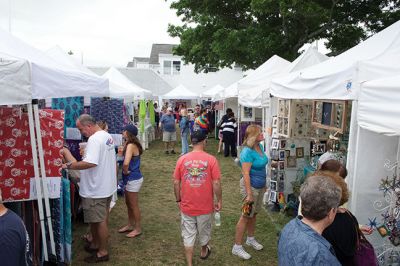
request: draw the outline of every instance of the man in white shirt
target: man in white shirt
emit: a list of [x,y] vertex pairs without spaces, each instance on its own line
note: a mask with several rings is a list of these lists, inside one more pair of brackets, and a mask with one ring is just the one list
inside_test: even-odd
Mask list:
[[93,239],[84,249],[87,251],[93,254],[85,259],[86,263],[95,263],[109,260],[107,247],[108,237],[108,211],[112,196],[117,189],[115,165],[116,167],[116,159],[113,139],[110,134],[100,128],[96,123],[95,119],[89,115],[85,114],[79,117],[76,123],[77,127],[83,135],[89,138],[84,153],[82,161],[76,162],[68,162],[62,166],[69,169],[81,170],[80,187],[79,193],[82,198],[82,205],[84,213],[84,219],[86,223],[89,223]]

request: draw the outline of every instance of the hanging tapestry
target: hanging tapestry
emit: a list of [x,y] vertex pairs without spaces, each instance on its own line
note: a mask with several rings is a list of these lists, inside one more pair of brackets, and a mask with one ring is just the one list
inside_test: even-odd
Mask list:
[[123,100],[119,99],[99,98],[91,98],[91,105],[90,112],[93,117],[98,121],[103,121],[107,122],[109,128],[108,132],[112,134],[121,134],[125,125],[124,120],[124,115]]

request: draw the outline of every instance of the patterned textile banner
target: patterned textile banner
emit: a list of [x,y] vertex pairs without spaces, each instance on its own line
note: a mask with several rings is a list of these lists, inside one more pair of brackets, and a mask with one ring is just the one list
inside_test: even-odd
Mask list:
[[[22,112],[21,108],[0,107],[0,187],[2,190],[3,201],[7,201],[28,200],[36,198],[35,189],[31,184],[35,183],[34,178],[33,162],[31,148],[28,115]],[[46,176],[51,177],[60,177],[62,161],[60,152],[63,146],[64,111],[50,110],[39,110],[44,156]],[[59,182],[61,178],[57,178],[58,181],[54,180],[49,182],[49,195],[53,197],[57,197],[60,186]]]
[[97,98],[92,98],[91,101],[90,113],[97,121],[101,120],[107,122],[109,129],[109,133],[114,134],[121,134],[123,129],[126,124],[124,122],[124,113],[123,100],[119,99]]

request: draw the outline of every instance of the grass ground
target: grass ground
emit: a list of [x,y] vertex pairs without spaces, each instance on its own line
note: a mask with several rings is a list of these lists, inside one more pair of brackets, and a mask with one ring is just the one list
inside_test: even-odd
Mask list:
[[[185,265],[185,260],[180,232],[180,217],[173,193],[172,174],[178,155],[164,155],[163,150],[163,143],[155,140],[142,156],[142,170],[145,180],[139,195],[139,200],[142,213],[142,226],[143,234],[136,239],[129,239],[117,232],[118,228],[126,223],[127,219],[126,207],[123,198],[119,199],[110,216],[110,261],[102,265]],[[210,139],[207,146],[207,151],[217,157],[220,164],[222,175],[223,205],[221,213],[222,226],[213,228],[211,244],[212,252],[209,258],[204,261],[199,259],[199,249],[196,245],[194,257],[194,265],[277,265],[277,234],[289,218],[279,213],[272,213],[263,210],[258,216],[256,231],[256,237],[264,246],[263,251],[256,251],[249,248],[245,249],[253,256],[249,261],[244,261],[231,254],[231,250],[234,239],[235,226],[240,214],[240,201],[239,188],[240,168],[236,166],[231,158],[225,158],[221,155],[216,154],[217,141]],[[84,265],[83,258],[89,255],[83,250],[83,241],[79,238],[86,232],[87,226],[81,223],[74,223],[73,228],[73,265]],[[180,151],[180,147],[176,147],[175,151]]]

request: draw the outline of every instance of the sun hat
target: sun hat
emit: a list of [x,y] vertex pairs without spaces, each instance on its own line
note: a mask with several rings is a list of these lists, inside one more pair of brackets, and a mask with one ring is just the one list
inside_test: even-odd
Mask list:
[[126,131],[130,133],[135,136],[139,135],[138,134],[138,130],[136,126],[131,124],[129,124],[125,126],[124,131]]

